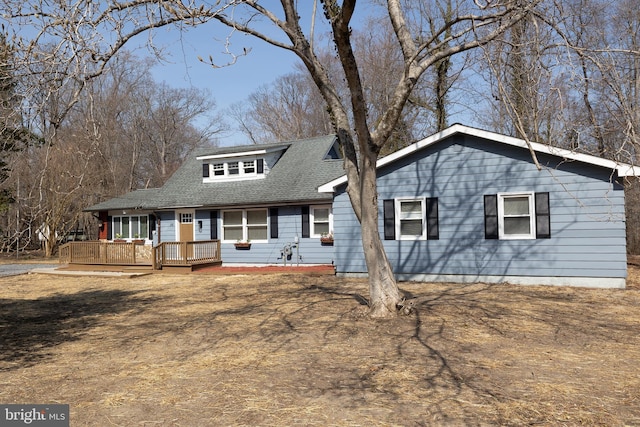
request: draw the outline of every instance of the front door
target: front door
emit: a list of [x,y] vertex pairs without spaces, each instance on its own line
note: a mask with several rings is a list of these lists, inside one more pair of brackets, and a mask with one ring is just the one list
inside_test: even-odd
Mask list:
[[178,213],[179,231],[179,241],[183,242],[194,241],[193,215],[194,216],[193,212],[182,211]]
[[[179,242],[189,242],[194,240],[194,215],[193,211],[183,211],[178,213],[179,233]],[[193,254],[193,248],[190,244],[186,246],[182,246],[181,253],[181,257],[191,258]],[[186,249],[186,253],[182,252]]]

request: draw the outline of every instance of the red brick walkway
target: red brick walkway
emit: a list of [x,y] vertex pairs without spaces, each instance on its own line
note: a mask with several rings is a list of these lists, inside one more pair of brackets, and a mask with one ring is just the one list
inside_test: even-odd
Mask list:
[[258,274],[301,274],[324,275],[335,275],[335,270],[333,265],[317,265],[315,266],[235,266],[231,267],[219,266],[208,267],[196,270],[194,273],[205,274],[227,274],[231,275],[238,274],[247,274],[251,275]]

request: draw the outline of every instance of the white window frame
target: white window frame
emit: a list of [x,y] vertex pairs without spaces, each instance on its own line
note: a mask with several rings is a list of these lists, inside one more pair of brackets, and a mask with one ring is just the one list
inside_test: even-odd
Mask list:
[[241,162],[242,166],[242,174],[245,175],[249,175],[253,176],[257,175],[257,160],[255,159],[246,159]]
[[210,168],[211,168],[210,178],[216,179],[216,177],[223,177],[226,175],[226,171],[225,163],[221,162],[219,163],[215,163],[211,164]]
[[[243,158],[239,157],[226,159],[209,164],[209,177],[203,177],[203,182],[229,181],[238,180],[256,179],[265,177],[264,170],[262,173],[258,173],[258,161],[262,157],[247,157]],[[230,168],[230,164],[237,165],[237,167]],[[233,169],[237,173],[229,173]]]
[[[519,192],[515,193],[497,193],[498,209],[498,235],[500,240],[513,240],[534,239],[536,238],[535,217],[535,196],[534,192]],[[510,216],[513,217],[522,217],[529,216],[529,228],[530,232],[527,234],[505,234],[504,225],[505,214],[504,211],[504,200],[518,197],[528,197],[529,213],[526,215]]]
[[329,234],[333,234],[333,214],[331,205],[319,205],[315,206],[311,206],[309,214],[310,232],[310,238],[318,238],[322,237],[322,233],[316,232],[315,210],[328,209],[328,224]]
[[[123,215],[113,215],[111,221],[112,239],[127,239],[125,240],[140,239],[149,240],[149,229],[150,223],[148,214],[143,214],[131,215],[125,214]],[[127,236],[122,235],[122,218],[128,218],[129,224],[129,231]],[[146,233],[140,233],[140,226],[142,222],[139,218],[144,218],[142,217],[146,218]],[[132,229],[134,223],[133,218],[137,218],[137,223],[138,227],[136,231]],[[116,233],[116,222],[120,223],[120,233]],[[139,235],[139,237],[134,237],[135,233]],[[120,237],[116,237],[116,234],[120,234]]]
[[[394,205],[396,222],[395,220],[396,234],[398,240],[426,240],[426,203],[424,198],[403,198],[399,199],[396,199]],[[412,218],[402,216],[401,206],[403,202],[419,202],[421,207],[421,235],[403,235],[401,232],[402,229],[401,224],[403,220],[407,220]]]
[[[269,235],[269,215],[268,209],[238,209],[234,210],[226,210],[221,212],[221,243],[234,243],[238,241],[234,239],[225,239],[225,227],[224,218],[226,212],[242,212],[242,237],[241,241],[248,241],[249,228],[253,227],[262,226],[266,227],[266,239],[251,239],[251,243],[267,243]],[[247,219],[249,211],[265,211],[265,224],[255,224],[249,225]],[[234,224],[233,226],[238,226]]]

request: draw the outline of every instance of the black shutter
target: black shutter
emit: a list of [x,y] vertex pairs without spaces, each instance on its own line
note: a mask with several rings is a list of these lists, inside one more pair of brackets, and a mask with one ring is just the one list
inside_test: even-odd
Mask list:
[[148,216],[149,228],[149,234],[148,238],[149,240],[153,240],[153,233],[156,229],[156,216],[152,214]]
[[384,229],[384,240],[395,240],[395,205],[393,199],[383,200],[383,207]]
[[213,240],[218,240],[218,211],[210,211],[210,239]]
[[202,174],[203,178],[208,178],[210,175],[210,171],[209,164],[207,163],[203,163]]
[[550,225],[550,217],[549,194],[548,192],[543,192],[539,193],[535,193],[536,236],[536,238],[551,238]]
[[264,161],[262,158],[258,158],[260,159],[257,159],[257,173],[259,174],[263,174],[264,172]]
[[107,240],[112,240],[112,216],[107,216],[107,221],[105,226],[107,227],[107,237],[106,235]]
[[278,238],[278,208],[270,208],[269,210],[270,222],[270,236],[273,240]]
[[498,230],[498,216],[497,195],[484,195],[484,207],[485,229],[485,239],[499,239]]
[[309,238],[310,236],[310,225],[309,210],[309,206],[304,206],[301,208],[302,214],[302,238]]
[[438,198],[427,198],[426,201],[427,232],[427,240],[439,240],[439,229],[438,206]]

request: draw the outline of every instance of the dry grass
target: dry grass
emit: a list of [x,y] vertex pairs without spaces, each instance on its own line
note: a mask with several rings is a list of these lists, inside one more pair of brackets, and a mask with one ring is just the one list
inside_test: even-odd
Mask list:
[[78,278],[32,275],[0,279],[0,403],[70,403],[72,426],[101,426],[370,425],[640,425],[640,338],[640,294],[636,267],[631,266],[632,288],[624,291],[499,285],[465,285],[401,284],[404,291],[418,300],[414,314],[390,321],[372,321],[365,316],[366,282],[323,276],[286,275],[234,276],[192,275],[154,275],[134,279]]

